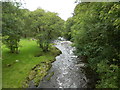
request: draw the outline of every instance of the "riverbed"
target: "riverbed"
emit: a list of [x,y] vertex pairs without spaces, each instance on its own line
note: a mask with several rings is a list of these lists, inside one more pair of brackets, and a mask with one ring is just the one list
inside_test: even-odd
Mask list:
[[87,83],[89,80],[87,79],[85,74],[84,71],[83,67],[85,67],[85,63],[81,62],[80,61],[77,57],[78,56],[74,55],[73,51],[76,49],[70,45],[72,45],[72,42],[68,41],[63,41],[57,40],[53,42],[57,45],[53,45],[56,47],[63,53],[61,54],[60,55],[56,57],[56,61],[52,63],[52,67],[51,68],[48,72],[48,76],[47,74],[40,83],[38,87],[39,88],[87,88]]

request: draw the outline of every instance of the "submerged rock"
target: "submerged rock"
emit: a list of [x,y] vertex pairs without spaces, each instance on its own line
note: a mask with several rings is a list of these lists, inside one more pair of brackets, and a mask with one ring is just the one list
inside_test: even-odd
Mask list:
[[85,64],[83,63],[81,64],[77,64],[74,66],[81,67],[85,67]]

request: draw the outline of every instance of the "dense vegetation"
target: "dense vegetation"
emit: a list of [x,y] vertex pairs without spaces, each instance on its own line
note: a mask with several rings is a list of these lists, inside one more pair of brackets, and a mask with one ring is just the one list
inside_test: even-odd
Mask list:
[[89,64],[88,65],[94,70],[98,73],[99,77],[98,83],[96,85],[97,88],[118,88],[119,86],[119,80],[118,73],[120,72],[118,68],[118,66],[120,58],[120,17],[120,3],[108,3],[102,2],[104,3],[81,3],[77,5],[74,11],[74,16],[68,19],[65,24],[66,31],[65,36],[68,39],[74,42],[74,46],[76,47],[76,54],[87,60]]

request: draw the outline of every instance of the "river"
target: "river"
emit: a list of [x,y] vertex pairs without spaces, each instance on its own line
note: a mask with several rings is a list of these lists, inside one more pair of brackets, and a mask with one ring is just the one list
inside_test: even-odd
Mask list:
[[83,66],[84,67],[85,67],[85,63],[84,63],[78,59],[76,55],[74,55],[73,51],[76,49],[70,45],[73,43],[69,41],[63,41],[57,40],[53,43],[57,44],[54,46],[56,47],[63,53],[61,54],[60,55],[56,57],[56,61],[52,63],[52,67],[51,68],[48,72],[48,75],[44,77],[42,81],[40,83],[38,87],[39,88],[87,88],[87,84],[89,80],[87,78],[84,72]]

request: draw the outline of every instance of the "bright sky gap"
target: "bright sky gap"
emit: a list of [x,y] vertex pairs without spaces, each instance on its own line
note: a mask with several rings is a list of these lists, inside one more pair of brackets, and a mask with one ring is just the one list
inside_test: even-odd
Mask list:
[[37,9],[37,8],[41,8],[47,11],[58,13],[59,16],[64,20],[66,20],[70,17],[72,17],[72,13],[74,12],[74,9],[76,5],[75,1],[77,0],[16,0],[16,1],[20,2],[18,1],[22,2],[24,8],[26,8],[30,10],[31,11],[33,11]]
[[[47,11],[49,11],[53,12],[58,13],[59,16],[64,20],[66,20],[70,17],[72,17],[72,13],[74,12],[74,9],[77,3],[74,2],[77,0],[10,0],[13,1],[22,2],[24,8],[26,8],[30,10],[31,11],[33,11],[37,9],[37,8],[41,8]],[[97,2],[102,2],[107,1],[105,0],[91,0],[92,2],[99,1]],[[81,1],[86,2],[88,2],[89,1],[90,3],[90,0],[81,0]],[[115,1],[113,0],[107,0],[108,1],[106,2],[110,2]],[[120,1],[120,0],[115,0],[116,1]],[[5,1],[7,0],[3,0],[1,1]]]

